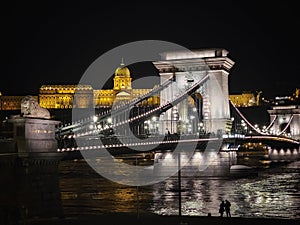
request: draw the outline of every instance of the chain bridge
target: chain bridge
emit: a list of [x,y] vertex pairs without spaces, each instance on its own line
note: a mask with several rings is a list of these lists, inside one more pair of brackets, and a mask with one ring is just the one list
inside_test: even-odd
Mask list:
[[[99,114],[95,109],[93,115],[74,121],[70,124],[57,126],[55,131],[58,142],[58,152],[89,151],[101,151],[106,149],[115,154],[122,154],[141,151],[146,152],[157,152],[171,150],[182,144],[187,147],[192,146],[199,150],[206,148],[208,143],[216,146],[221,151],[235,151],[241,146],[247,147],[247,143],[256,143],[267,147],[270,153],[284,149],[284,152],[299,155],[299,140],[285,134],[287,128],[283,128],[281,132],[276,134],[269,131],[277,117],[272,117],[271,123],[262,130],[249,122],[241,112],[232,103],[228,98],[228,80],[229,72],[234,63],[227,55],[227,51],[223,49],[219,50],[199,50],[192,53],[182,52],[174,52],[166,53],[161,61],[153,62],[160,74],[161,83],[149,92],[133,100],[116,104]],[[160,97],[160,105],[156,107],[143,107],[141,103],[157,93]],[[285,127],[290,126],[293,115]]]

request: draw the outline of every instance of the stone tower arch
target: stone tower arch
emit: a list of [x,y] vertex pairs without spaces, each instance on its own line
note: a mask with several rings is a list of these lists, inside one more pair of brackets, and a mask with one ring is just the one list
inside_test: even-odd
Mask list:
[[[153,63],[159,71],[161,82],[162,83],[173,76],[175,79],[174,83],[162,91],[160,97],[161,105],[164,104],[182,91],[187,86],[191,85],[198,80],[198,81],[208,74],[209,78],[210,79],[195,92],[201,95],[202,99],[201,110],[197,110],[202,115],[198,115],[203,125],[206,132],[215,133],[224,132],[226,121],[230,118],[229,101],[228,80],[229,72],[234,63],[228,56],[228,51],[224,49],[203,49],[205,50],[186,51],[166,52],[161,54],[163,60],[154,62]],[[194,122],[189,108],[188,99],[185,99],[177,105],[163,114],[162,114],[160,119],[161,121],[160,132],[163,133],[171,127],[174,132],[178,132],[178,127],[184,132],[196,134],[199,129],[199,121]],[[188,129],[187,127],[190,127],[194,129]],[[183,126],[187,129],[182,129]],[[176,118],[173,116],[177,114]]]

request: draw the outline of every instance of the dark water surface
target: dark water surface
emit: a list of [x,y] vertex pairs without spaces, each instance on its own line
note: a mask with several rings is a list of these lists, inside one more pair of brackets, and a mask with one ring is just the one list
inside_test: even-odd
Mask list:
[[[245,178],[233,178],[229,179],[213,177],[208,178],[187,176],[189,177],[181,177],[181,211],[182,215],[195,215],[204,216],[210,213],[214,216],[218,216],[218,208],[221,200],[228,199],[231,203],[231,213],[233,217],[259,217],[300,219],[300,161],[273,167],[268,169],[260,170],[257,177]],[[59,163],[59,187],[63,212],[66,217],[75,217],[79,215],[104,213],[119,212],[142,213],[153,213],[163,215],[178,215],[179,211],[178,184],[178,178],[176,175],[171,177],[164,181],[152,185],[136,187],[119,184],[111,181],[101,176],[97,173],[87,164],[85,160],[66,160]]]

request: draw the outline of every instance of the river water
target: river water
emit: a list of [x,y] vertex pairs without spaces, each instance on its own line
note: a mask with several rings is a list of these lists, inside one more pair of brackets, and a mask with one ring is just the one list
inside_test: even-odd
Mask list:
[[[221,200],[228,199],[231,203],[231,213],[233,217],[259,217],[300,219],[300,161],[286,163],[276,163],[272,166],[259,170],[257,176],[240,178],[204,177],[181,176],[181,215],[192,215],[205,216],[210,213],[214,216],[218,216],[218,209]],[[59,163],[59,189],[61,197],[61,202],[64,215],[68,217],[75,217],[79,215],[117,212],[142,213],[153,213],[163,215],[179,215],[179,207],[178,176],[175,175],[163,181],[153,184],[145,186],[129,186],[113,182],[95,172],[84,159],[78,160],[66,160]]]

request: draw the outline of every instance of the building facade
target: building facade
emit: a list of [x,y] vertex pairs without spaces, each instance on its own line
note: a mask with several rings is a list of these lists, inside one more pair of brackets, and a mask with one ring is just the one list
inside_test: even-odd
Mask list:
[[241,94],[233,94],[229,95],[229,98],[233,104],[237,107],[245,107],[256,106],[258,102],[255,97],[254,93],[248,92],[244,92]]
[[[42,85],[39,91],[39,102],[40,106],[49,109],[61,109],[82,108],[90,107],[93,102],[93,89],[91,85]],[[75,92],[78,97],[74,99]]]
[[[26,96],[3,96],[1,92],[0,93],[0,109],[4,111],[19,110],[21,109],[21,100]],[[36,99],[38,99],[38,96],[32,96]]]

